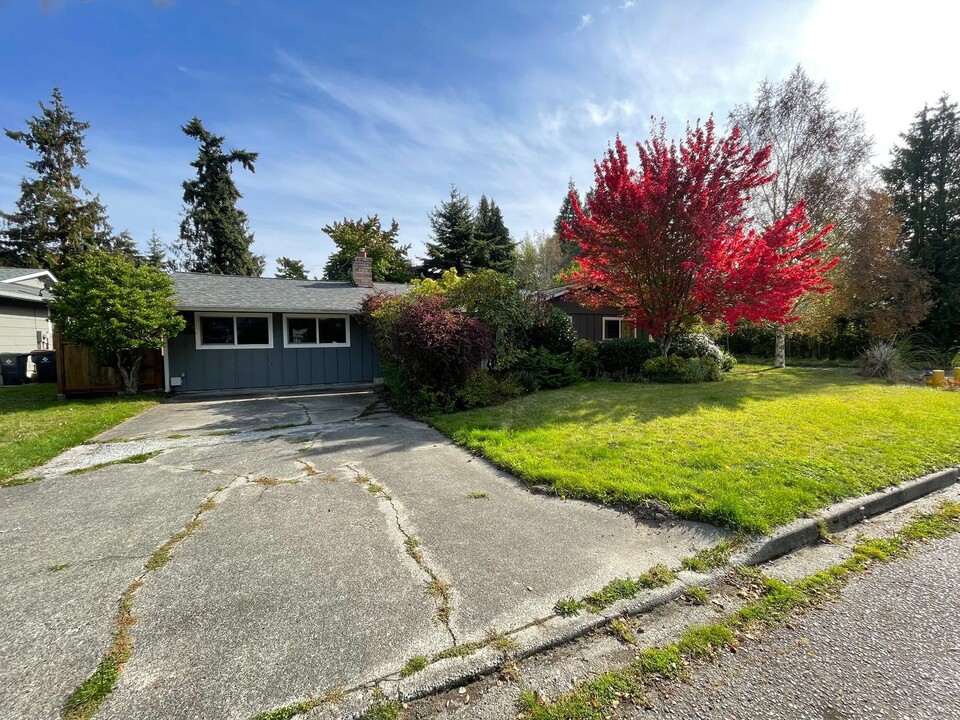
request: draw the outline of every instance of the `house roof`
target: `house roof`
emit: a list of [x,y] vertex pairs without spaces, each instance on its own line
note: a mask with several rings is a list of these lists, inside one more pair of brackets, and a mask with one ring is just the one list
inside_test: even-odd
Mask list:
[[0,281],[0,298],[6,298],[30,302],[43,303],[49,302],[50,298],[48,293],[43,295],[44,289]]
[[56,277],[48,270],[29,268],[0,267],[0,283],[13,283],[21,281],[28,280],[44,276],[48,276],[51,280],[56,281]]
[[286,312],[321,313],[358,313],[364,298],[375,292],[381,291],[393,294],[401,294],[409,288],[405,284],[375,283],[373,287],[358,287],[351,282],[283,279],[177,272],[171,274],[177,299],[177,306],[179,310]]

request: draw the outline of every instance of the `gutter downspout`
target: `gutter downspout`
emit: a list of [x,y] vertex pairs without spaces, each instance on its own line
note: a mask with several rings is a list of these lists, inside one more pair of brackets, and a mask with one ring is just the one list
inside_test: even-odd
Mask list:
[[162,348],[164,372],[164,385],[165,393],[167,394],[171,393],[169,358],[169,338],[164,338],[164,347]]

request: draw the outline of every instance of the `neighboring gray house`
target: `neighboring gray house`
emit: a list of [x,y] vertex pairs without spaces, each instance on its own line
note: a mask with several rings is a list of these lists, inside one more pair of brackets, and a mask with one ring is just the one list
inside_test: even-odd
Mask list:
[[403,293],[406,285],[371,283],[370,259],[361,253],[354,264],[354,282],[319,281],[185,273],[172,273],[178,308],[187,320],[187,327],[181,334],[168,340],[164,356],[167,390],[200,391],[372,382],[380,376],[380,363],[369,337],[369,329],[361,323],[359,315],[363,299],[374,292]]
[[577,286],[564,286],[543,291],[540,294],[553,305],[568,315],[575,330],[580,338],[595,341],[607,339],[618,339],[628,337],[650,338],[644,330],[631,328],[618,310],[612,307],[588,308],[577,303],[571,293]]
[[46,270],[0,267],[0,353],[25,353],[39,349],[50,349],[52,345],[52,328],[47,307],[50,300],[49,286],[56,281],[55,275]]

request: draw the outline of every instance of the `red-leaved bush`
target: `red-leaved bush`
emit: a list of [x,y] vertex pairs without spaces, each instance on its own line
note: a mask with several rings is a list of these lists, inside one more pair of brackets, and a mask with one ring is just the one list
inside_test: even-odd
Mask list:
[[364,315],[372,325],[372,336],[383,366],[384,379],[396,402],[404,409],[415,414],[451,409],[468,378],[492,352],[492,331],[478,320],[444,307],[444,299],[440,297],[373,295],[364,302]]

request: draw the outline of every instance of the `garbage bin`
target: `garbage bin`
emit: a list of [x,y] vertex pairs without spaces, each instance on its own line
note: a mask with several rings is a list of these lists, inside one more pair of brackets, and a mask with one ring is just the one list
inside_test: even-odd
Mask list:
[[56,357],[56,350],[39,350],[29,353],[37,371],[37,383],[53,383],[57,382]]
[[4,385],[19,385],[27,382],[27,354],[7,353],[2,353],[0,356],[0,374]]

